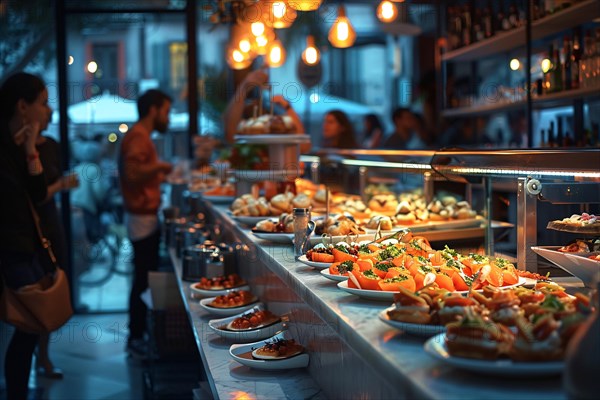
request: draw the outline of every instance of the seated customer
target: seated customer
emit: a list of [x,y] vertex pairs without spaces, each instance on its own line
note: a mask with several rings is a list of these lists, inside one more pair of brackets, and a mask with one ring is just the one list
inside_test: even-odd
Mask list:
[[359,148],[354,128],[347,115],[343,111],[337,110],[332,110],[326,114],[323,120],[322,137],[323,137],[321,145],[322,148],[329,148],[352,149]]
[[394,126],[394,131],[384,139],[381,148],[388,149],[402,150],[411,149],[422,149],[427,147],[426,143],[429,137],[421,120],[408,108],[396,108],[392,114],[392,119]]

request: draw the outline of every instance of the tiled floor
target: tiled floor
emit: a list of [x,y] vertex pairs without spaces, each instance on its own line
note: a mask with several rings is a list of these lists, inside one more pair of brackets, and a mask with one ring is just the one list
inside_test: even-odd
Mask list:
[[30,391],[30,399],[74,400],[79,399],[144,399],[143,364],[129,360],[124,350],[126,338],[125,324],[127,320],[126,314],[107,314],[105,315],[76,315],[62,328],[51,336],[50,352],[53,363],[64,371],[64,378],[60,380],[52,380],[40,377],[32,373],[30,381],[30,388],[38,388]]

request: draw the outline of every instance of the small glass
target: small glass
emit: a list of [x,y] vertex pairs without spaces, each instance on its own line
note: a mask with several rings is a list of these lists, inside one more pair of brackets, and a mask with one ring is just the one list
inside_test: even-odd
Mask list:
[[294,243],[294,255],[295,259],[297,259],[304,254],[304,249],[307,239],[308,226],[310,219],[310,208],[294,208],[293,211]]

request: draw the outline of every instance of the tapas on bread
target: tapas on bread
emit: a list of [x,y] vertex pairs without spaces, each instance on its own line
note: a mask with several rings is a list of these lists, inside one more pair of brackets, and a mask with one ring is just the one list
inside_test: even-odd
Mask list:
[[258,342],[246,344],[236,344],[231,346],[229,351],[234,360],[251,368],[266,370],[277,370],[307,367],[309,362],[309,355],[304,351],[304,347],[296,342],[291,336],[288,331],[283,331],[268,339]]
[[[250,309],[241,313],[226,318],[210,320],[208,325],[216,334],[226,339],[233,340],[240,342],[249,342],[269,338],[283,329],[283,319],[268,312],[260,302]],[[250,327],[244,328],[245,324],[244,320],[248,320]]]
[[592,214],[582,213],[581,215],[575,214],[567,218],[560,220],[556,220],[548,222],[547,228],[550,229],[567,232],[595,235],[600,235],[600,217]]
[[220,276],[209,278],[204,277],[198,282],[191,284],[190,288],[193,295],[208,297],[228,294],[231,289],[248,290],[249,288],[246,281],[241,278],[236,274],[232,274],[225,276]]
[[256,302],[257,298],[250,292],[246,290],[232,290],[226,294],[215,297],[212,301],[207,304],[208,306],[216,308],[234,308],[244,306]]

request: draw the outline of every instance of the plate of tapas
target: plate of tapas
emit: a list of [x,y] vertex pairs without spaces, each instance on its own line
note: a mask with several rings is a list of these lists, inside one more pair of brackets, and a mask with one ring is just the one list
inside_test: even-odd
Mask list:
[[462,369],[481,374],[505,376],[549,376],[561,374],[564,369],[564,361],[516,361],[506,358],[491,359],[475,358],[470,358],[452,355],[446,343],[447,333],[441,333],[432,337],[425,343],[424,348],[426,352],[436,359],[451,366]]
[[257,238],[275,243],[284,244],[293,244],[294,233],[276,232],[269,232],[259,231],[252,228],[252,232]]
[[288,331],[283,331],[268,339],[252,343],[244,344],[235,344],[231,346],[229,352],[232,358],[239,363],[254,369],[269,370],[278,370],[300,368],[307,367],[309,362],[309,356],[302,345],[298,343],[292,338]]
[[589,235],[600,236],[600,216],[586,213],[574,214],[570,217],[559,220],[549,221],[547,227],[549,229],[585,235]]
[[332,281],[341,282],[348,280],[350,278],[346,275],[335,274],[331,274],[329,268],[323,268],[325,269],[321,269],[320,274],[326,278],[332,280]]
[[445,326],[441,325],[434,325],[414,323],[404,322],[395,320],[390,317],[389,312],[393,311],[397,308],[393,306],[381,311],[378,315],[380,320],[389,325],[395,328],[416,336],[425,337],[431,337],[441,333],[445,332]]
[[191,293],[198,297],[212,297],[226,294],[232,290],[249,290],[249,287],[246,281],[241,278],[236,274],[230,274],[226,276],[218,276],[210,278],[202,277],[199,282],[192,283],[190,286]]
[[331,264],[332,263],[320,262],[312,261],[308,260],[307,256],[308,255],[304,254],[297,258],[298,261],[316,269],[328,269]]
[[210,320],[208,325],[216,334],[227,339],[243,342],[256,341],[271,337],[283,329],[283,320],[278,316],[265,309],[264,304],[260,303],[246,311],[227,318]]
[[254,226],[258,223],[266,219],[268,217],[262,216],[249,216],[241,215],[235,216],[237,215],[231,215],[231,218],[238,223],[253,227]]
[[348,287],[348,281],[346,280],[340,282],[337,284],[338,288],[344,291],[362,298],[371,300],[392,302],[395,292],[389,291],[375,290],[357,289]]
[[230,290],[227,294],[200,300],[200,306],[204,309],[212,314],[224,316],[231,316],[247,310],[253,307],[258,301],[257,297],[250,292],[245,290]]

